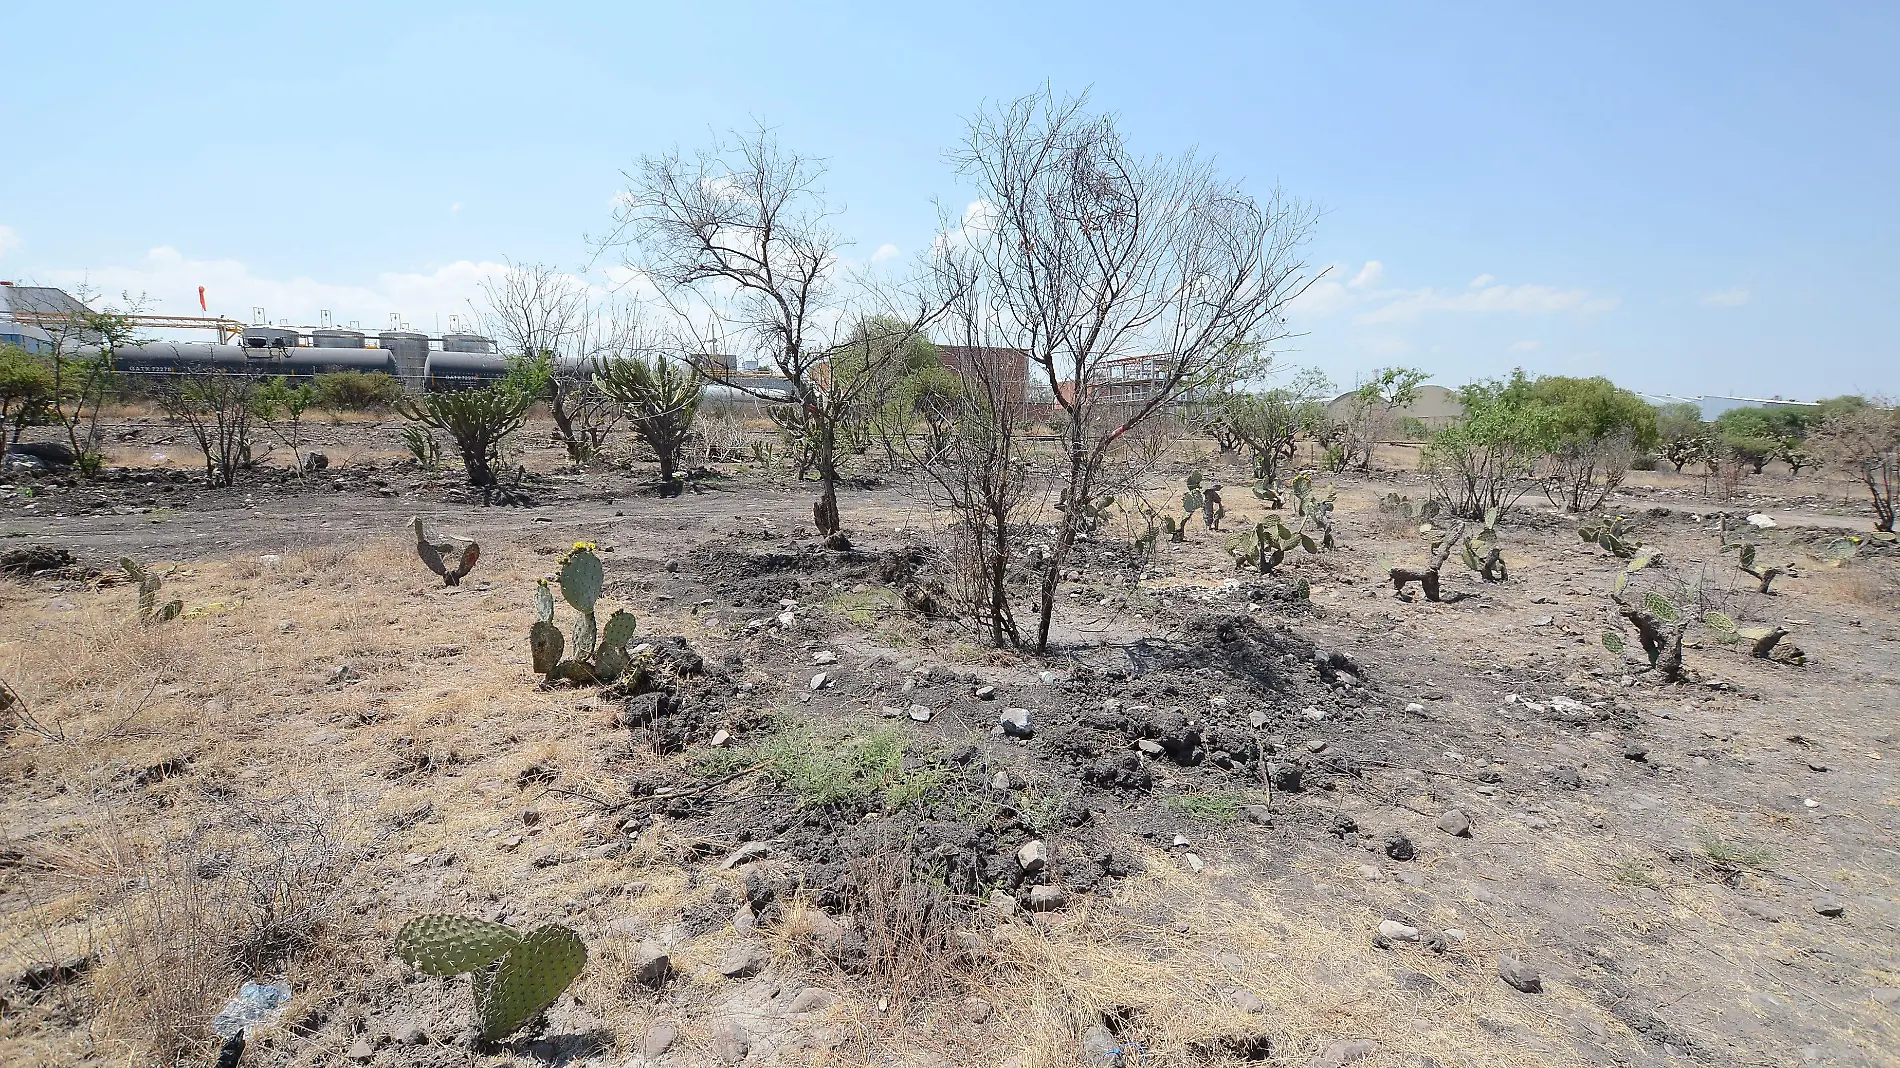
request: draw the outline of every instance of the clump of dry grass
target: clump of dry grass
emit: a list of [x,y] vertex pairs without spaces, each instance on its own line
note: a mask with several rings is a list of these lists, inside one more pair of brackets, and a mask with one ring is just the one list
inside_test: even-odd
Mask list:
[[340,902],[356,857],[333,837],[328,820],[302,801],[290,800],[274,804],[216,809],[211,824],[181,839],[160,839],[114,879],[122,891],[103,900],[98,936],[103,963],[93,983],[107,1034],[161,1062],[210,1059],[219,1041],[210,1030],[211,1018],[244,980],[289,977],[295,991],[316,990],[319,997],[345,984],[341,974],[357,937]]

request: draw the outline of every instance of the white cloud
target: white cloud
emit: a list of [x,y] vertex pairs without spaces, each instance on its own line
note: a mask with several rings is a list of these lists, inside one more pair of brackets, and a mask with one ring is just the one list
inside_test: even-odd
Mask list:
[[1488,273],[1480,275],[1473,279],[1467,284],[1471,287],[1482,287],[1487,286],[1495,281],[1495,277]]
[[122,293],[147,295],[149,312],[198,315],[197,286],[205,286],[210,311],[249,322],[252,307],[263,307],[271,321],[286,319],[299,324],[316,323],[319,310],[330,310],[336,323],[359,322],[364,329],[386,329],[394,312],[413,326],[434,332],[436,316],[468,315],[471,300],[479,304],[481,281],[506,271],[506,264],[461,260],[422,272],[384,272],[363,283],[332,282],[303,277],[280,279],[260,277],[238,260],[192,260],[172,247],[158,247],[137,264],[83,270],[58,269],[39,271],[35,281],[72,290],[83,283],[113,299]]
[[1521,314],[1549,314],[1568,311],[1593,312],[1609,310],[1618,304],[1617,298],[1594,295],[1587,290],[1535,284],[1490,284],[1490,276],[1480,276],[1466,292],[1450,293],[1431,287],[1410,291],[1397,291],[1389,302],[1359,317],[1363,323],[1384,323],[1409,321],[1429,312],[1509,312]]
[[449,210],[451,214],[459,214],[462,207],[461,202],[455,202],[450,205]]
[[886,243],[881,245],[876,249],[871,258],[872,263],[881,262],[897,257],[901,251],[896,244]]
[[1525,352],[1535,351],[1541,348],[1542,342],[1539,340],[1520,340],[1511,345],[1512,351]]
[[1383,274],[1384,269],[1382,263],[1376,260],[1368,260],[1348,284],[1351,288],[1361,288],[1376,283]]
[[4,256],[9,250],[21,247],[25,242],[12,227],[0,224],[0,256]]
[[1741,286],[1728,289],[1705,292],[1701,297],[1700,301],[1704,306],[1720,308],[1731,308],[1744,306],[1752,301],[1752,292],[1747,286]]

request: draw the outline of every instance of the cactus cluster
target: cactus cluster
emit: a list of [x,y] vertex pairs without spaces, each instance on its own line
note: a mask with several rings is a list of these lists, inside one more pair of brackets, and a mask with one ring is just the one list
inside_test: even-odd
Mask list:
[[1587,522],[1579,526],[1578,535],[1585,544],[1594,544],[1618,557],[1627,559],[1636,556],[1642,547],[1634,538],[1635,522],[1621,516],[1603,516],[1593,522]]
[[[1182,496],[1183,519],[1181,524],[1184,528],[1187,519],[1197,512],[1201,514],[1204,526],[1208,529],[1219,530],[1225,511],[1219,484],[1209,483],[1205,485],[1202,473],[1194,472],[1187,476],[1186,489]],[[1174,540],[1186,540],[1182,537]]]
[[[421,517],[412,517],[411,522],[415,537],[418,555],[429,569],[443,579],[445,586],[457,586],[476,564],[481,555],[479,545],[471,539],[454,539],[450,542],[433,543],[426,537]],[[454,567],[450,567],[444,557],[455,550],[454,540],[466,542]]]
[[138,610],[141,623],[147,625],[167,622],[178,617],[183,611],[183,600],[175,597],[163,603],[158,602],[158,594],[163,584],[162,577],[145,568],[129,557],[122,557],[120,567],[137,586],[139,591]]
[[1295,498],[1295,511],[1303,526],[1310,526],[1319,532],[1318,539],[1321,549],[1331,550],[1336,547],[1331,519],[1337,493],[1336,489],[1330,489],[1322,499],[1314,491],[1311,477],[1303,473],[1290,480],[1289,487]]
[[472,975],[477,1030],[484,1041],[494,1042],[520,1029],[555,1001],[584,967],[588,950],[572,928],[550,923],[525,934],[499,923],[436,913],[408,921],[397,933],[396,951],[404,961],[425,974],[444,977],[465,973]]
[[1078,504],[1071,505],[1066,488],[1057,504],[1059,511],[1072,512],[1076,518],[1078,529],[1085,533],[1093,533],[1102,527],[1116,503],[1116,497],[1106,494],[1091,498],[1086,498]]
[[1759,593],[1772,594],[1771,584],[1775,578],[1791,572],[1794,565],[1792,560],[1780,566],[1766,566],[1759,563],[1757,546],[1744,536],[1731,541],[1726,516],[1720,527],[1720,551],[1725,554],[1732,551],[1737,554],[1738,569],[1757,580]]
[[1270,573],[1283,563],[1288,552],[1298,549],[1317,554],[1321,549],[1320,541],[1304,529],[1304,522],[1296,528],[1287,526],[1278,516],[1265,519],[1229,536],[1226,545],[1238,568],[1251,568],[1263,574]]
[[637,618],[623,610],[615,610],[603,626],[597,625],[595,610],[604,582],[604,569],[592,543],[580,542],[562,560],[553,581],[565,601],[578,613],[570,642],[555,622],[555,606],[550,579],[540,579],[535,594],[537,617],[530,634],[533,668],[551,683],[562,681],[584,684],[609,682],[619,677],[628,665],[627,643],[635,636]]
[[[1331,521],[1336,492],[1329,492],[1323,499],[1314,493],[1310,476],[1301,473],[1288,483],[1295,502],[1291,524],[1277,516],[1265,518],[1228,537],[1226,547],[1238,568],[1251,568],[1262,573],[1270,573],[1284,562],[1286,555],[1296,549],[1315,554],[1336,547]],[[1256,495],[1269,500],[1256,487]],[[1276,491],[1271,498],[1277,505],[1278,495]]]
[[1442,502],[1436,498],[1428,498],[1422,501],[1415,502],[1408,496],[1395,492],[1389,492],[1380,500],[1379,507],[1382,512],[1400,515],[1411,521],[1422,523],[1428,523],[1438,518],[1442,512]]
[[1484,582],[1507,582],[1509,575],[1498,545],[1498,532],[1499,510],[1494,507],[1486,510],[1481,526],[1476,534],[1467,535],[1468,525],[1461,528],[1459,533],[1461,560],[1468,569],[1478,574]]

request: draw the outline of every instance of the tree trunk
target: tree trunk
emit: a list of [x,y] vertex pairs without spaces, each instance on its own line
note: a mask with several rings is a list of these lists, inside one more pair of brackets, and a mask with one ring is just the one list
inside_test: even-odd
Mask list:
[[1079,502],[1085,502],[1088,498],[1090,472],[1081,445],[1082,421],[1072,416],[1070,435],[1069,507],[1065,511],[1043,575],[1036,644],[1036,652],[1043,653],[1047,650],[1056,592],[1063,563],[1076,535],[1076,518],[1080,513]]
[[837,503],[836,435],[836,420],[824,419],[821,423],[814,457],[821,481],[821,495],[814,507],[815,522],[820,536],[828,536],[839,532],[841,525]]
[[671,484],[674,478],[675,468],[675,455],[678,447],[656,447],[655,451],[658,458],[660,480],[664,483]]

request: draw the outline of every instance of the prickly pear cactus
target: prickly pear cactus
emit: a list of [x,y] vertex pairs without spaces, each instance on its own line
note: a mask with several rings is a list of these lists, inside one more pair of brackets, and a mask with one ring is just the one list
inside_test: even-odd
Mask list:
[[162,578],[143,567],[129,557],[123,557],[120,562],[122,569],[137,586],[139,593],[139,617],[142,624],[149,625],[170,621],[178,617],[183,611],[183,599],[175,598],[160,605],[157,599],[158,592],[163,584]]
[[515,1032],[554,1002],[584,967],[588,952],[577,934],[565,926],[550,923],[524,936],[508,926],[470,918],[436,914],[414,918],[399,931],[395,947],[400,957],[425,974],[440,976],[471,973],[478,1030],[483,1040],[493,1042]]
[[565,926],[551,924],[534,930],[508,951],[497,970],[475,973],[476,1008],[482,1037],[491,1042],[518,1030],[555,1001],[583,968],[588,954],[578,935]]
[[396,949],[399,956],[417,970],[436,976],[449,976],[482,968],[500,958],[521,941],[520,934],[505,925],[477,919],[432,913],[409,921],[397,932]]
[[432,543],[425,535],[422,518],[412,516],[411,523],[415,536],[418,555],[429,569],[444,580],[445,586],[456,586],[473,569],[481,555],[478,543],[465,539],[466,543],[454,565],[450,565],[445,557],[455,549],[454,542]]
[[[529,631],[533,669],[551,682],[586,684],[609,682],[619,677],[629,665],[625,647],[638,629],[635,617],[624,611],[613,612],[604,630],[599,627],[595,611],[604,581],[604,569],[590,542],[578,542],[561,562],[552,584],[548,579],[539,580],[534,593],[536,620]],[[552,585],[559,585],[562,597],[577,613],[571,638],[564,636],[556,622]]]

